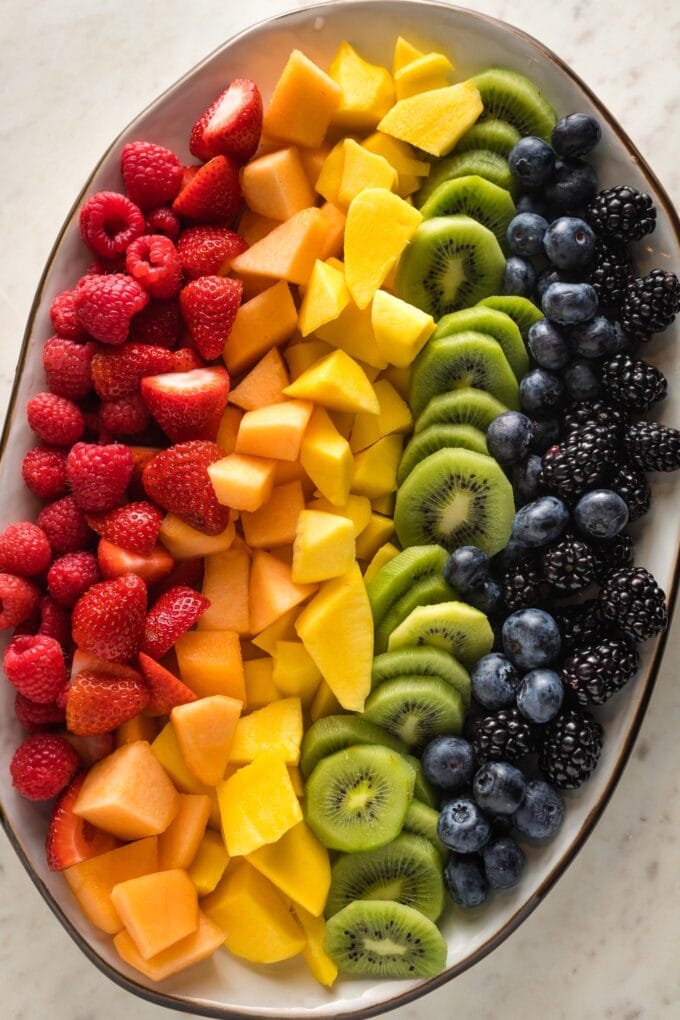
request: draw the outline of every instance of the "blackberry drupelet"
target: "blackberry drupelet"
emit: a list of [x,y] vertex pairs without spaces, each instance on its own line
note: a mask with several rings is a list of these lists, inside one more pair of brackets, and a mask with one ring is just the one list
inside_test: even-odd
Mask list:
[[530,753],[535,749],[536,743],[535,729],[519,712],[516,707],[499,709],[495,712],[473,719],[469,729],[469,739],[479,760],[483,762],[491,760],[514,761]]
[[599,614],[599,605],[597,599],[589,599],[581,603],[553,609],[552,613],[559,627],[562,639],[562,649],[566,654],[576,649],[599,643],[608,633],[608,625]]
[[602,750],[603,736],[602,727],[588,711],[571,708],[563,711],[545,727],[543,742],[539,752],[538,764],[541,771],[558,789],[576,789],[589,779],[596,767]]
[[588,425],[596,425],[609,426],[613,428],[617,436],[623,428],[625,423],[625,414],[619,409],[611,406],[603,401],[589,401],[575,402],[567,406],[564,413],[564,424],[565,434]]
[[665,594],[649,571],[641,567],[626,567],[612,572],[607,576],[601,589],[599,598],[601,615],[615,625],[628,637],[634,641],[643,641],[665,629],[668,621]]
[[644,341],[652,335],[663,331],[672,323],[680,307],[680,282],[675,274],[664,270],[656,269],[646,276],[629,281],[621,312],[621,324],[625,332],[631,336]]
[[667,393],[667,379],[660,370],[645,361],[632,358],[628,354],[620,353],[604,362],[602,368],[602,382],[609,400],[613,403],[621,406],[627,410],[643,413],[665,397]]
[[588,271],[588,281],[596,291],[601,309],[606,309],[619,313],[625,297],[627,284],[634,275],[634,268],[629,252],[624,244],[617,242],[611,242],[598,238],[596,242],[593,259]]
[[602,190],[586,208],[586,220],[599,235],[612,240],[625,241],[638,240],[654,231],[656,223],[656,210],[650,196],[626,185]]
[[633,678],[639,666],[639,656],[634,646],[628,640],[616,638],[608,638],[596,645],[578,649],[566,659],[562,666],[561,677],[562,681],[574,694],[579,704],[583,706],[604,704],[607,700],[620,690]]
[[549,490],[568,502],[572,502],[589,489],[604,482],[608,476],[616,459],[617,447],[615,430],[611,426],[590,424],[570,432],[559,446],[549,448],[542,458],[542,483]]
[[609,487],[621,496],[628,506],[629,514],[629,522],[635,521],[644,515],[649,510],[651,498],[651,490],[644,472],[635,463],[628,465],[618,465],[609,481]]
[[595,572],[596,580],[601,583],[612,571],[631,566],[634,558],[634,543],[630,535],[620,533],[610,540],[592,543],[592,550],[595,560]]
[[519,609],[542,605],[545,599],[547,589],[545,580],[540,569],[532,561],[506,571],[499,577],[502,593],[503,605],[509,614]]
[[545,550],[542,557],[542,561],[544,577],[555,591],[566,594],[582,591],[595,580],[596,565],[592,550],[586,542],[573,535],[566,535]]
[[639,421],[628,426],[624,436],[624,446],[629,456],[645,471],[673,471],[680,468],[680,430],[657,422]]

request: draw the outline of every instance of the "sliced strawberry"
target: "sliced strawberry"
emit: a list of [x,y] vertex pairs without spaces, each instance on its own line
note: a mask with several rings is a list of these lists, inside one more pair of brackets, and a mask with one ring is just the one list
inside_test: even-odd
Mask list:
[[158,660],[172,648],[177,640],[196,623],[201,614],[209,607],[210,603],[204,596],[192,589],[179,586],[169,590],[158,599],[147,615],[141,651]]
[[73,813],[73,809],[87,774],[83,771],[75,776],[71,783],[55,803],[48,829],[46,841],[46,854],[48,867],[52,871],[61,871],[76,864],[114,849],[119,845],[115,837],[101,830]]
[[173,370],[174,360],[173,353],[164,347],[140,343],[127,343],[114,350],[100,350],[93,356],[91,369],[94,387],[99,397],[103,400],[110,401],[136,392],[143,377]]
[[140,578],[132,574],[127,575],[93,585],[77,602],[72,614],[72,626],[73,638],[79,647],[108,661],[125,662],[134,659],[138,653],[145,625],[147,598],[146,586]]
[[68,730],[76,735],[87,736],[110,733],[124,722],[138,714],[145,708],[149,700],[149,692],[140,674],[135,677],[120,677],[107,673],[85,671],[78,674],[70,685],[66,705],[66,720]]
[[[205,128],[213,113],[221,97],[217,97],[203,112],[193,126],[190,135],[189,147],[191,154],[204,163],[210,160],[213,155],[205,142],[203,137]],[[183,186],[188,183],[187,176],[187,171],[193,169],[193,167],[184,167],[185,176]]]
[[174,707],[197,700],[197,696],[183,683],[169,671],[148,655],[140,652],[139,663],[150,692],[150,698],[145,710],[146,714],[151,716],[168,715]]
[[181,235],[177,243],[177,250],[185,276],[191,280],[208,275],[226,275],[230,270],[232,260],[247,249],[248,245],[240,235],[227,227],[197,226],[187,228]]
[[242,281],[216,276],[205,276],[191,282],[180,292],[180,303],[183,315],[199,353],[209,362],[222,355],[242,299],[243,289]]
[[196,350],[190,347],[183,347],[174,352],[175,357],[174,372],[181,373],[204,367],[205,363]]
[[127,550],[144,556],[149,554],[156,543],[163,516],[158,509],[145,500],[130,503],[101,514],[91,514],[86,516],[88,524],[99,536]]
[[158,582],[168,575],[174,566],[174,560],[164,547],[158,543],[146,556],[131,552],[105,539],[101,539],[98,547],[97,558],[100,571],[105,578],[115,578],[129,573],[133,573],[140,577],[148,585],[152,585]]
[[221,449],[212,442],[199,440],[175,445],[157,454],[144,468],[142,479],[148,497],[166,510],[175,514],[192,527],[208,535],[217,535],[223,531],[229,520],[229,510],[218,503],[207,469],[210,465],[223,457]]
[[239,178],[239,167],[236,161],[227,156],[218,156],[202,166],[182,189],[172,205],[173,211],[186,222],[197,224],[228,225],[234,220],[242,205],[242,199]]
[[228,372],[221,367],[195,369],[187,372],[166,374],[148,377],[142,381],[142,397],[149,411],[172,442],[177,442],[192,439],[215,439],[220,421],[227,403],[230,381]]
[[91,736],[82,736],[71,733],[65,733],[64,736],[75,749],[84,765],[89,767],[111,754],[115,748],[115,739],[113,733],[107,733]]
[[201,150],[208,152],[212,156],[229,155],[242,164],[247,162],[257,150],[262,132],[263,109],[262,98],[258,88],[253,81],[246,79],[235,79],[210,107],[203,125]]
[[105,672],[113,676],[134,678],[138,675],[138,671],[130,665],[119,663],[109,662],[89,652],[88,653],[77,647],[72,658],[70,678],[73,680],[79,673],[86,671],[101,673]]

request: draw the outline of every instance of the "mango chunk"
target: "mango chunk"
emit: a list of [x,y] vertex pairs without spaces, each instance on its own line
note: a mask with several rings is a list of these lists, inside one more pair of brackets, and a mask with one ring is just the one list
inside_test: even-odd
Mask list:
[[403,447],[403,435],[389,435],[381,439],[370,447],[355,455],[352,491],[373,500],[397,490],[397,471]]
[[300,697],[290,697],[275,701],[268,705],[240,718],[237,723],[230,749],[230,762],[240,764],[249,763],[263,753],[274,753],[287,764],[296,765],[299,760],[303,728]]
[[397,172],[400,178],[404,176],[413,176],[418,177],[430,175],[430,163],[416,158],[412,149],[409,145],[381,132],[376,131],[361,143],[368,151],[384,157]]
[[153,836],[130,843],[67,868],[62,873],[86,918],[96,927],[109,934],[114,934],[124,927],[111,899],[111,890],[121,882],[157,871],[159,867],[158,858],[158,838]]
[[221,631],[189,631],[176,642],[175,649],[183,681],[201,698],[219,694],[245,701],[245,693],[242,658],[239,637],[235,631],[225,630]]
[[211,810],[211,798],[200,794],[179,794],[179,809],[175,818],[166,831],[158,837],[159,870],[188,869],[194,859],[206,829]]
[[390,364],[400,367],[409,366],[423,347],[435,329],[434,319],[425,312],[380,289],[375,294],[372,305],[372,325],[377,347]]
[[198,906],[196,890],[185,870],[173,869],[128,880],[118,884],[112,889],[111,900],[141,956],[147,960],[196,930],[198,926]]
[[316,184],[316,191],[330,203],[337,203],[343,173],[345,152],[344,147],[344,140],[340,140],[329,151],[322,165]]
[[250,371],[231,392],[229,398],[231,403],[245,411],[253,411],[263,407],[283,400],[282,392],[289,383],[286,367],[278,349],[272,348],[264,356]]
[[448,73],[454,69],[452,63],[441,53],[432,52],[420,56],[411,61],[396,72],[394,78],[396,97],[399,100],[424,92],[449,86]]
[[293,50],[281,75],[275,86],[269,105],[264,114],[264,130],[267,134],[295,144],[312,148],[322,144],[332,118],[342,99],[342,92],[338,84],[300,51]]
[[372,510],[378,514],[392,518],[393,517],[396,504],[396,493],[389,493],[371,501]]
[[314,207],[301,210],[285,221],[232,261],[232,271],[240,276],[244,274],[268,279],[279,279],[298,284],[306,284],[312,271],[315,260],[324,257],[327,241],[328,222],[322,211]]
[[394,534],[394,523],[391,518],[375,512],[371,516],[371,521],[358,540],[356,553],[357,558],[363,561],[370,560],[374,555]]
[[420,93],[397,102],[378,125],[380,131],[410,143],[434,156],[441,156],[451,151],[459,139],[475,122],[482,112],[483,106],[479,91],[471,80],[451,86]]
[[400,198],[385,189],[374,188],[365,190],[355,197],[349,207],[345,231],[345,276],[348,287],[357,306],[362,309],[369,305],[375,293],[383,283],[422,220],[420,212]]
[[302,336],[307,336],[328,322],[337,319],[351,299],[342,273],[325,262],[316,260],[300,309],[299,326]]
[[284,356],[289,369],[290,377],[293,381],[309,368],[332,351],[331,346],[318,339],[303,341],[289,344],[284,352]]
[[391,365],[382,371],[381,378],[389,381],[402,398],[407,401],[409,396],[411,375],[411,365],[399,366],[395,366]]
[[221,835],[216,832],[206,831],[199,845],[191,865],[188,869],[188,874],[195,886],[199,897],[205,896],[215,889],[222,877],[230,861]]
[[348,442],[339,433],[323,408],[316,408],[311,417],[303,438],[300,451],[300,461],[306,472],[320,492],[333,504],[343,505],[348,500],[353,469],[353,462]]
[[336,965],[326,953],[323,947],[325,927],[325,921],[323,916],[314,916],[297,903],[295,909],[295,914],[304,931],[306,939],[306,945],[303,951],[303,956],[314,978],[325,987],[332,987],[337,977],[338,969]]
[[388,542],[380,547],[374,554],[370,562],[364,572],[364,581],[367,585],[384,565],[389,562],[399,554],[400,550],[396,545]]
[[194,965],[210,956],[222,945],[224,938],[222,930],[198,910],[198,923],[195,931],[158,954],[145,960],[138,951],[129,933],[125,931],[120,932],[114,937],[113,944],[122,960],[151,980],[159,982]]
[[263,707],[278,699],[280,694],[273,681],[273,661],[270,656],[252,659],[244,662],[244,672],[246,692],[246,707],[249,712]]
[[274,884],[286,896],[316,916],[322,913],[327,901],[331,877],[328,853],[304,822],[300,822],[286,833],[277,843],[263,846],[248,856],[249,863]]
[[288,283],[281,280],[240,306],[225,346],[223,357],[227,368],[232,373],[238,373],[251,366],[272,347],[278,347],[293,335],[297,325],[298,315]]
[[329,75],[341,88],[341,99],[333,115],[333,123],[348,130],[362,131],[374,127],[394,102],[394,86],[390,73],[386,68],[369,63],[361,57],[348,42],[342,41],[329,68]]
[[256,511],[268,499],[273,487],[275,465],[273,460],[244,455],[235,452],[209,466],[208,473],[218,501],[224,505],[239,510]]
[[307,707],[311,702],[321,679],[321,674],[301,642],[297,641],[277,641],[272,661],[273,665],[272,680],[277,690],[283,698],[294,697],[299,698],[303,706]]
[[323,581],[346,573],[351,567],[355,558],[355,547],[354,528],[352,522],[342,515],[325,513],[313,510],[303,510],[298,519],[293,552],[292,577],[296,582],[307,583]]
[[292,640],[295,636],[294,622],[301,610],[296,606],[287,611],[253,637],[252,641],[253,645],[271,655],[273,655],[277,640]]
[[146,741],[150,743],[155,739],[158,731],[156,719],[142,714],[139,714],[131,719],[127,720],[118,727],[115,734],[116,744],[117,747],[140,740]]
[[[371,317],[371,306],[360,310],[352,299],[337,318],[317,328],[315,335],[333,347],[341,349],[352,358],[376,369],[384,369],[387,365],[387,361],[377,346],[373,332]],[[371,376],[364,365],[364,370],[370,382]]]
[[370,500],[364,496],[350,494],[345,504],[337,505],[331,504],[327,499],[319,498],[309,502],[307,508],[313,510],[334,514],[346,517],[352,522],[356,539],[368,525],[372,510]]
[[230,857],[250,854],[261,846],[275,842],[302,819],[302,810],[295,794],[287,768],[281,757],[274,752],[268,751],[261,754],[250,764],[243,767],[218,786],[218,794],[224,839]]
[[286,395],[320,404],[328,409],[353,412],[364,411],[378,414],[379,406],[372,387],[365,374],[356,362],[341,350],[336,350],[307,370],[285,389]]
[[310,708],[310,718],[313,723],[316,720],[330,715],[341,714],[343,711],[342,707],[331,689],[326,682],[322,679],[317,690]]
[[396,41],[393,58],[392,72],[394,76],[403,66],[424,55],[422,51],[403,37],[399,36]]
[[[311,403],[306,400],[288,400],[249,412],[241,420],[236,442],[236,453],[249,455],[255,457],[291,461],[298,460],[302,439],[313,410]],[[259,507],[239,506],[243,510],[255,510]],[[290,395],[290,386],[284,391]]]
[[259,157],[249,162],[243,169],[241,180],[243,196],[249,208],[257,213],[275,220],[284,221],[302,209],[314,206],[314,192],[297,149],[292,146]]
[[397,170],[382,156],[371,152],[352,139],[345,139],[343,146],[343,168],[338,190],[338,203],[346,208],[355,196],[367,188],[384,188],[395,191],[398,179]]
[[412,428],[413,420],[408,404],[404,401],[389,382],[385,380],[379,380],[374,385],[374,391],[379,402],[380,409],[378,415],[357,413],[350,439],[350,447],[354,453],[365,449],[387,435],[407,432]]
[[293,581],[290,567],[264,550],[257,550],[252,560],[250,595],[250,618],[253,632],[258,634],[294,607],[298,605],[311,595],[316,588],[312,585],[300,585]]
[[224,630],[234,631],[242,636],[250,633],[249,610],[249,592],[250,558],[247,548],[242,545],[235,545],[227,551],[205,557],[202,593],[210,604],[198,621],[199,631]]
[[221,695],[213,695],[173,709],[171,717],[180,750],[187,766],[200,782],[213,787],[223,778],[227,763],[230,759],[230,751],[243,705],[242,701]]
[[235,537],[235,529],[234,522],[230,521],[224,531],[215,536],[209,536],[191,527],[174,514],[168,513],[163,520],[159,533],[160,540],[174,558],[178,560],[198,558],[222,551],[230,547]]

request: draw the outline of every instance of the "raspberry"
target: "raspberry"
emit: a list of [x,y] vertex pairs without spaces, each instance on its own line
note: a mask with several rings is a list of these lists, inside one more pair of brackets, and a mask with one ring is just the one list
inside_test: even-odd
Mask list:
[[79,764],[78,754],[68,741],[61,737],[51,734],[39,733],[28,737],[15,752],[10,764],[10,771],[14,786],[22,796],[32,800],[47,800],[55,796],[65,788],[78,770]]
[[176,249],[172,241],[163,235],[144,235],[131,243],[126,252],[126,267],[129,274],[141,284],[150,296],[160,299],[167,299],[177,295],[181,282],[181,265]]
[[184,273],[190,280],[207,275],[221,275],[229,270],[232,259],[246,250],[248,246],[242,237],[234,231],[226,227],[196,226],[184,230],[177,244],[177,250]]
[[22,477],[29,490],[40,499],[49,500],[58,498],[67,492],[66,463],[66,451],[41,445],[33,448],[26,453],[22,465]]
[[130,243],[144,232],[144,217],[138,206],[125,196],[116,192],[104,191],[91,196],[81,209],[79,220],[81,237],[85,243],[95,254],[104,258],[111,259],[125,251]]
[[86,552],[67,553],[55,561],[50,568],[47,577],[48,590],[55,601],[65,607],[72,608],[80,596],[93,584],[101,580],[97,559],[92,553]]
[[106,401],[102,403],[99,414],[99,419],[101,426],[115,436],[134,436],[145,430],[149,426],[150,416],[142,399],[139,394],[132,394],[110,401]]
[[46,505],[38,516],[37,523],[45,532],[54,552],[60,554],[82,550],[89,546],[91,538],[91,532],[87,525],[85,517],[73,496],[68,496]]
[[182,183],[183,170],[177,156],[168,149],[153,143],[142,141],[137,141],[124,146],[121,157],[121,169],[128,195],[142,209],[152,209],[172,201],[178,193]]
[[54,300],[50,308],[50,316],[53,327],[58,335],[74,341],[87,339],[87,334],[77,316],[75,306],[75,290],[61,292]]
[[22,727],[31,733],[42,731],[47,728],[64,722],[66,712],[55,703],[43,704],[34,702],[17,692],[15,699],[15,712],[17,719]]
[[0,573],[0,629],[15,627],[23,623],[30,618],[38,606],[40,595],[38,588],[32,583],[24,578],[6,573]]
[[46,595],[40,599],[40,621],[38,633],[55,638],[65,649],[71,645],[71,630],[70,615],[66,608],[53,600],[50,596]]
[[50,544],[43,530],[33,523],[27,522],[19,522],[8,526],[0,535],[0,570],[24,577],[29,577],[41,573],[47,569],[52,557]]
[[151,300],[147,306],[133,318],[130,324],[130,340],[135,342],[171,348],[175,347],[179,341],[184,325],[178,301],[173,299],[166,301]]
[[82,443],[77,443],[71,450],[67,458],[67,476],[76,501],[80,508],[85,511],[102,511],[110,509],[120,502],[132,476],[133,462],[128,448],[122,444],[103,445]]
[[145,233],[150,234],[159,234],[168,237],[171,241],[175,242],[179,236],[181,227],[178,217],[167,207],[160,207],[147,213],[146,218],[146,226]]
[[43,704],[47,704],[55,700],[57,694],[66,682],[66,670],[62,648],[54,638],[43,635],[21,635],[13,638],[5,650],[3,665],[8,680],[19,692],[31,700]]
[[111,275],[85,276],[79,281],[76,291],[75,303],[79,320],[93,337],[103,343],[118,345],[124,342],[128,335],[131,318],[145,307],[149,299],[148,295],[138,282],[123,274],[117,273]]
[[92,384],[90,366],[96,348],[94,342],[80,343],[56,336],[46,342],[43,351],[43,367],[50,391],[60,396],[74,400],[84,396],[90,391]]
[[42,392],[33,397],[29,402],[27,408],[27,417],[30,428],[45,442],[50,445],[67,447],[78,441],[84,432],[85,424],[82,412],[73,402],[63,397],[47,392]]

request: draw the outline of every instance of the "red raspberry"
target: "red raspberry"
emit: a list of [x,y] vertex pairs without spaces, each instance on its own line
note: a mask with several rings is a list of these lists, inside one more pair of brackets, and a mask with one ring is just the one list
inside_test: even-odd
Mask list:
[[177,244],[177,250],[184,273],[190,279],[208,275],[223,275],[229,272],[232,259],[247,249],[248,245],[240,235],[227,227],[197,226],[187,228],[181,235]]
[[150,296],[160,299],[169,299],[178,293],[181,283],[181,268],[179,258],[173,242],[163,235],[144,235],[129,245],[126,254],[126,266],[128,273],[142,285]]
[[114,436],[135,436],[142,432],[148,427],[150,420],[150,415],[139,393],[121,397],[115,400],[104,401],[101,406],[99,414],[99,420],[102,427]]
[[68,648],[71,643],[71,632],[70,613],[62,606],[53,600],[49,595],[41,597],[40,604],[40,621],[38,633],[53,637],[63,648]]
[[138,282],[123,274],[118,273],[110,275],[85,276],[80,280],[76,289],[75,303],[78,316],[81,323],[93,337],[103,343],[118,345],[124,342],[128,335],[131,318],[145,307],[149,299],[148,295]]
[[166,207],[160,207],[147,213],[146,218],[146,226],[145,233],[150,234],[160,234],[166,236],[175,243],[180,233],[180,221],[170,208]]
[[71,686],[69,681],[59,692],[55,700],[56,705],[65,713],[67,705],[69,691]]
[[111,400],[139,392],[139,384],[145,376],[161,374],[173,371],[174,355],[166,347],[135,342],[131,342],[114,349],[103,348],[93,357],[92,372],[94,387],[101,400]]
[[17,719],[22,727],[29,732],[39,732],[65,721],[65,711],[55,703],[43,704],[34,702],[17,692],[15,699],[15,712]]
[[10,764],[10,771],[14,786],[22,796],[32,800],[48,800],[55,796],[65,788],[78,770],[80,762],[76,751],[66,739],[52,734],[38,733],[27,738],[15,752]]
[[3,663],[5,672],[9,681],[18,691],[31,700],[43,704],[47,704],[54,701],[57,694],[66,682],[66,670],[62,648],[54,638],[44,635],[21,635],[13,638],[6,648]]
[[83,512],[79,507],[73,496],[68,496],[46,505],[38,516],[37,523],[45,532],[54,552],[59,554],[78,551],[85,549],[90,545],[92,534],[88,526]]
[[38,588],[32,583],[24,578],[6,573],[0,573],[0,629],[16,627],[20,625],[30,618],[37,608],[40,596]]
[[48,590],[55,601],[68,608],[72,608],[80,596],[93,584],[97,583],[101,579],[97,559],[92,553],[86,552],[67,553],[55,561],[49,569],[47,577]]
[[66,450],[39,445],[26,452],[22,465],[22,477],[27,487],[39,498],[45,500],[50,500],[58,498],[67,492],[66,465]]
[[142,234],[144,230],[144,217],[138,206],[122,194],[111,191],[102,191],[90,197],[80,211],[79,223],[81,236],[86,245],[97,255],[107,259],[112,259],[126,250],[131,241]]
[[120,503],[131,478],[133,469],[133,461],[128,447],[122,444],[111,444],[105,445],[78,443],[70,451],[67,458],[67,476],[76,501],[80,508],[85,511],[106,511]]
[[46,342],[43,351],[43,366],[50,391],[60,396],[74,400],[84,396],[90,391],[92,384],[90,366],[96,347],[93,342],[80,343],[56,336]]
[[29,402],[27,408],[27,417],[30,428],[48,445],[69,447],[83,435],[85,427],[83,415],[77,405],[70,400],[49,392],[42,392],[33,397]]
[[133,317],[130,324],[130,340],[135,342],[170,348],[176,347],[184,328],[184,324],[178,301],[173,299],[167,301],[151,300],[143,310]]
[[50,317],[54,328],[57,334],[63,337],[74,341],[87,339],[87,333],[78,319],[75,308],[75,290],[69,290],[59,294],[52,303],[50,310]]
[[142,141],[137,141],[124,146],[121,157],[121,170],[127,191],[131,199],[142,209],[150,209],[171,202],[178,194],[182,181],[182,167],[176,155],[168,149],[153,143]]
[[33,576],[44,572],[48,567],[52,558],[51,546],[43,530],[31,522],[19,522],[8,526],[0,535],[0,571],[26,577]]

